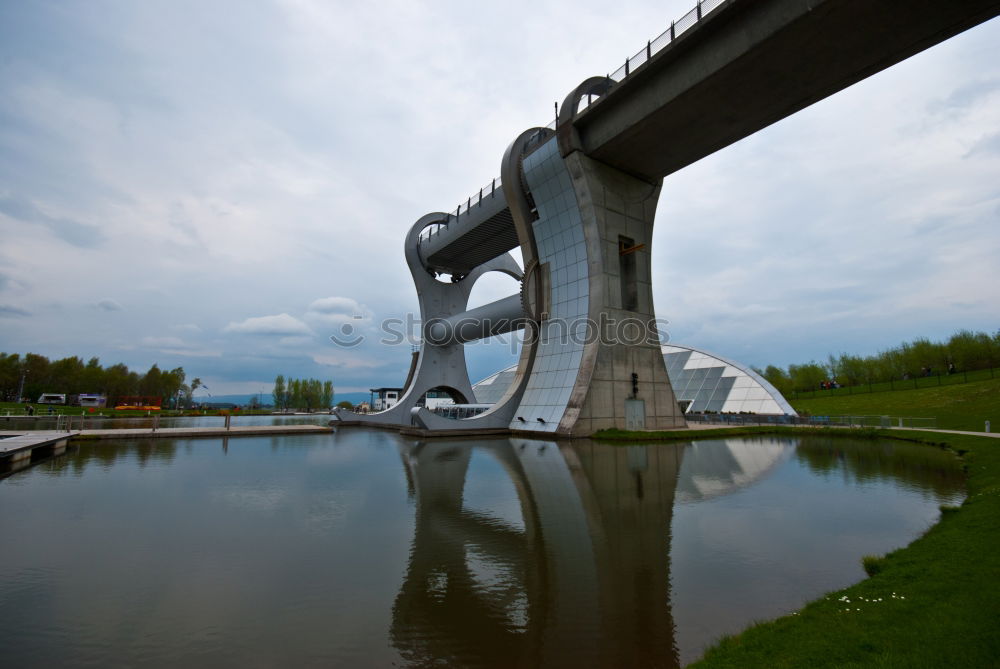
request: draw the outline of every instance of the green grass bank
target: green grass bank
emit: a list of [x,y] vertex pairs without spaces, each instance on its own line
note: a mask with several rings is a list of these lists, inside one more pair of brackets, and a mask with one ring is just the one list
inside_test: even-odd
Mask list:
[[1000,432],[1000,378],[960,384],[863,394],[833,396],[811,399],[789,400],[796,412],[814,415],[884,415],[918,417],[937,417],[937,428],[983,432],[985,419],[992,422],[992,431]]
[[[652,435],[664,439],[697,439],[762,433],[791,434],[798,433],[898,439],[923,443],[929,448],[948,448],[961,457],[968,477],[968,498],[959,509],[944,509],[940,521],[908,546],[883,556],[871,556],[865,560],[866,571],[875,574],[853,586],[829,593],[786,617],[752,626],[738,635],[723,638],[692,666],[699,669],[769,667],[830,667],[971,668],[1000,666],[1000,440],[994,438],[921,432],[894,433],[887,430],[749,428],[701,431],[680,436],[675,433]],[[599,434],[599,438],[616,441],[650,441],[648,434],[617,432]]]

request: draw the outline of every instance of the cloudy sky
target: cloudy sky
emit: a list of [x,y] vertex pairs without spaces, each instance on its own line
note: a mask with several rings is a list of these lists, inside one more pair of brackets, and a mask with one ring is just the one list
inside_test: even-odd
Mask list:
[[[330,0],[39,2],[0,2],[0,351],[99,357],[143,370],[154,362],[202,377],[214,394],[269,392],[276,374],[332,378],[340,393],[403,382],[410,347],[379,345],[375,336],[353,350],[336,347],[328,338],[348,322],[358,332],[376,336],[379,321],[415,311],[417,298],[401,255],[404,233],[427,212],[451,209],[498,173],[503,150],[523,129],[550,121],[553,104],[587,76],[611,71],[689,8],[689,1],[632,2],[341,2]],[[665,179],[657,217],[653,273],[657,314],[670,321],[670,338],[757,365],[799,363],[842,351],[868,353],[920,335],[940,339],[961,328],[995,331],[1000,325],[1000,22],[994,20],[888,70]],[[480,378],[514,358],[504,342],[468,347],[472,377]],[[475,288],[474,304],[513,293],[513,281],[499,276]]]

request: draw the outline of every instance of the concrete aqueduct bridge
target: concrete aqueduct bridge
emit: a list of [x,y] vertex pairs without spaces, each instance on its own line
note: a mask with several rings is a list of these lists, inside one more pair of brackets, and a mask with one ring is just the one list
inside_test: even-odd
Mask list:
[[[403,250],[417,289],[424,336],[398,404],[381,413],[362,415],[340,410],[339,420],[433,432],[530,432],[583,437],[603,428],[660,429],[684,426],[659,349],[653,304],[650,261],[654,218],[663,177],[902,60],[1000,14],[1000,0],[710,0],[699,5],[611,74],[586,79],[565,98],[553,127],[527,129],[510,144],[501,161],[501,175],[452,213],[430,213],[412,225]],[[459,404],[476,402],[465,364],[464,342],[517,329],[526,330],[516,378],[503,398],[481,415],[461,420],[446,419],[422,407],[422,397],[432,389],[446,390]],[[502,271],[521,281],[520,294],[470,311],[466,308],[473,283],[487,271]],[[508,252],[520,248],[524,271]]]

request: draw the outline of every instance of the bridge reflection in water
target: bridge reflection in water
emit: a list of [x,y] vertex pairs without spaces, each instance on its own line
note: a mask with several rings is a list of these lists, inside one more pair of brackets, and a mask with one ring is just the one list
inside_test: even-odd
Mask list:
[[[585,441],[562,443],[513,438],[500,440],[452,441],[401,446],[401,454],[416,512],[414,537],[404,582],[394,604],[390,640],[407,661],[419,666],[440,663],[474,666],[679,666],[670,601],[669,555],[672,512],[677,495],[688,499],[721,495],[752,482],[789,454],[788,442],[751,449],[729,448],[725,442],[699,444],[697,468],[682,467],[682,456],[691,444],[610,448]],[[486,455],[504,470],[515,488],[520,509],[519,520],[473,508],[464,502],[471,459]]]

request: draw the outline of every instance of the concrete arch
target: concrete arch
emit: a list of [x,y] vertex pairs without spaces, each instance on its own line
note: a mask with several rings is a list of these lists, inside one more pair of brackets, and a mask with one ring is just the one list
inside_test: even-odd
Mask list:
[[[524,131],[508,146],[501,163],[501,183],[517,233],[525,269],[522,275],[521,303],[525,303],[525,291],[530,291],[539,305],[544,305],[547,295],[547,284],[544,279],[546,268],[539,267],[537,247],[532,226],[534,216],[530,190],[526,188],[523,176],[523,158],[553,137],[553,132],[546,128],[535,127]],[[502,398],[488,411],[473,417],[459,420],[442,417],[422,407],[416,407],[411,411],[413,424],[425,430],[506,430],[513,419],[520,403],[533,366],[539,338],[538,318],[526,313],[524,342],[521,349],[515,378]]]
[[499,271],[520,278],[522,269],[508,252],[481,265],[452,283],[444,283],[437,280],[434,272],[429,270],[421,257],[419,243],[420,233],[431,225],[447,223],[449,215],[442,212],[432,212],[418,219],[411,227],[404,241],[404,254],[417,291],[422,327],[420,348],[410,381],[397,404],[384,411],[371,414],[360,414],[344,409],[335,409],[336,420],[348,424],[357,423],[402,428],[412,426],[411,412],[416,409],[421,398],[429,391],[438,387],[449,387],[460,397],[473,398],[474,394],[468,374],[463,345],[455,343],[448,345],[430,345],[427,340],[427,326],[434,319],[444,319],[464,313],[467,309],[469,296],[476,281],[488,271]]
[[580,103],[584,96],[603,96],[610,90],[614,83],[611,79],[605,76],[595,76],[585,80],[568,94],[559,111],[556,134],[561,156],[564,158],[574,151],[582,150],[583,146],[579,133],[573,125],[573,120],[578,111]]

